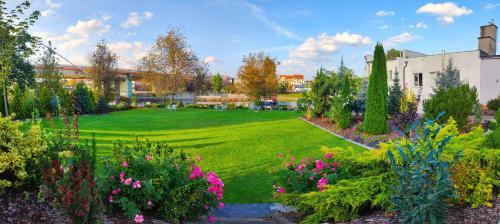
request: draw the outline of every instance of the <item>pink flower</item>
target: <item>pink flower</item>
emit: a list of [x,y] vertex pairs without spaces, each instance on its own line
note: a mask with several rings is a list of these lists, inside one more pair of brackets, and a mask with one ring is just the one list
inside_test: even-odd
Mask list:
[[321,191],[322,191],[328,183],[328,180],[326,178],[322,178],[318,180],[317,186],[320,192]]
[[309,179],[310,181],[311,179],[311,181],[315,179],[315,177],[314,176],[310,176]]
[[225,206],[223,202],[219,202],[219,208],[221,209],[225,208],[223,207]]
[[200,167],[198,166],[194,166],[192,173],[190,174],[189,179],[194,179],[198,178],[203,177],[203,173]]
[[327,159],[331,159],[333,156],[333,154],[329,153],[328,153],[324,155],[324,158]]
[[139,214],[136,214],[134,220],[136,223],[142,223],[144,220],[143,216]]
[[127,161],[123,161],[122,164],[123,167],[127,168],[128,166],[128,165]]
[[331,172],[333,172],[337,171],[336,170],[335,166],[334,168],[333,166],[331,170],[333,171]]
[[211,223],[215,222],[215,217],[213,216],[209,216],[208,218],[208,222]]
[[150,207],[154,205],[153,204],[150,200],[148,200],[147,205],[148,206]]
[[333,167],[337,167],[338,163],[337,165],[337,162],[333,162],[332,165]]
[[307,166],[305,164],[301,163],[297,168],[297,170],[301,170],[305,168]]
[[119,190],[120,189],[116,190],[118,189],[113,189],[112,192],[113,196],[114,195],[118,194]]
[[152,156],[151,155],[147,155],[146,154],[145,159],[149,161],[152,160]]
[[284,188],[282,187],[278,187],[276,191],[279,193],[285,193],[286,192]]
[[132,178],[127,178],[124,182],[125,185],[128,186],[132,183]]
[[113,202],[113,197],[111,195],[108,197],[109,203],[111,203]]
[[120,182],[123,182],[124,180],[124,175],[125,175],[123,171],[121,171],[119,175],[120,177]]
[[283,156],[283,154],[282,153],[278,153],[277,157],[280,158],[284,157]]
[[291,161],[295,161],[296,159],[296,158],[292,156],[290,159]]
[[139,180],[136,180],[133,184],[133,188],[136,189],[137,188],[141,188],[141,185]]
[[113,180],[115,179],[115,176],[113,175],[109,177]]
[[329,166],[328,164],[323,162],[324,161],[318,160],[316,160],[316,171],[320,171],[324,168],[328,168]]
[[206,210],[210,209],[209,208],[209,207],[206,203],[204,206],[205,211]]

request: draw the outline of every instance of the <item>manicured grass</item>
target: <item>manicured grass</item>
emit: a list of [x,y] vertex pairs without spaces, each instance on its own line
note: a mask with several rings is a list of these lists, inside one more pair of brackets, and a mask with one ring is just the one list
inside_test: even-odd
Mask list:
[[281,102],[296,102],[298,98],[302,97],[302,93],[287,93],[285,94],[279,94],[277,98],[278,101]]
[[273,190],[272,185],[273,172],[282,165],[283,161],[277,157],[277,153],[285,153],[289,151],[298,158],[311,155],[318,156],[322,155],[320,147],[357,147],[345,141],[335,137],[297,118],[298,112],[280,111],[273,111],[251,112],[244,110],[231,110],[224,112],[217,112],[212,110],[192,109],[182,109],[178,111],[170,112],[163,109],[139,109],[130,111],[116,112],[106,115],[84,116],[80,117],[80,137],[82,141],[90,138],[95,132],[98,148],[98,156],[104,156],[110,153],[112,142],[118,139],[128,142],[133,142],[137,136],[140,140],[165,141],[178,150],[183,150],[193,156],[200,155],[203,159],[199,164],[204,171],[216,171],[225,183],[224,202],[245,203],[268,202],[273,201],[272,194]]

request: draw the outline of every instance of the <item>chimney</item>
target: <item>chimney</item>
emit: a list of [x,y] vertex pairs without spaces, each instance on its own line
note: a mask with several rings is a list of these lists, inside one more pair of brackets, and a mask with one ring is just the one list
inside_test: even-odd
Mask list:
[[497,27],[492,21],[487,25],[481,26],[480,29],[480,36],[478,39],[478,49],[489,56],[497,55],[496,54],[496,49],[497,31]]

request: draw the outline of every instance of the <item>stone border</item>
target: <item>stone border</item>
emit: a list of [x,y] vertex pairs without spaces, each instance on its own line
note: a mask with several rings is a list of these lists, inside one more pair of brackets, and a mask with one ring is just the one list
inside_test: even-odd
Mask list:
[[368,146],[354,141],[348,138],[346,138],[343,136],[339,135],[336,133],[332,131],[322,127],[321,126],[314,123],[304,118],[300,117],[297,117],[300,119],[318,128],[331,134],[335,136],[351,143],[359,146],[369,150],[374,150],[374,148]]

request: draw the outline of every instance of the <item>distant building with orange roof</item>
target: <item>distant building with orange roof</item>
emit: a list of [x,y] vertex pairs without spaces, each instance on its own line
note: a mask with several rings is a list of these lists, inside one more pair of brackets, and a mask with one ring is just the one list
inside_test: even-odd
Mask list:
[[282,83],[286,83],[292,86],[299,85],[305,84],[304,83],[304,75],[302,74],[292,74],[288,75],[280,75],[279,78],[279,82]]

